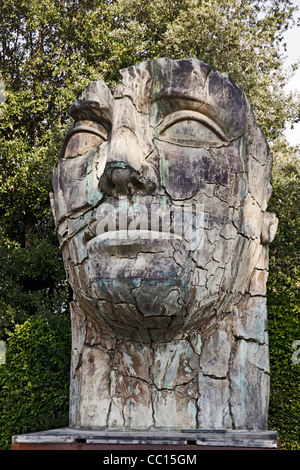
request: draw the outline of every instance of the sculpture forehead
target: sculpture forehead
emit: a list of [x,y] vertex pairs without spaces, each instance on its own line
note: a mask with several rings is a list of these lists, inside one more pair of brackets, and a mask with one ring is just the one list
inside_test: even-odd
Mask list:
[[227,135],[229,140],[236,138],[244,134],[247,106],[247,101],[241,88],[226,74],[214,71],[205,63],[196,59],[173,60],[164,58],[140,63],[122,70],[122,83],[110,92],[107,86],[102,82],[94,82],[88,86],[79,99],[84,101],[97,102],[105,114],[112,116],[115,100],[125,97],[130,97],[139,113],[151,115],[151,122],[154,126],[168,114],[179,109],[189,109],[196,110],[208,116],[217,122]]
[[165,58],[155,60],[141,63],[121,70],[122,78],[122,86],[117,88],[117,92],[129,92],[135,103],[141,112],[147,112],[146,106],[162,98],[167,98],[176,97],[195,101],[199,104],[206,100],[207,95],[205,87],[206,79],[211,67],[203,62],[194,59],[172,60]]

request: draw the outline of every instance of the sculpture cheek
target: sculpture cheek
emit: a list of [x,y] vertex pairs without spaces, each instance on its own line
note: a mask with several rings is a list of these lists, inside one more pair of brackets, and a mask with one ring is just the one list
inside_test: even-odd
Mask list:
[[100,201],[103,196],[98,187],[98,174],[101,169],[102,162],[99,158],[100,153],[96,150],[92,150],[81,156],[75,158],[65,159],[61,160],[54,174],[53,178],[54,194],[52,198],[52,205],[55,211],[55,215],[57,222],[70,213],[86,210],[88,207],[92,207]]
[[158,140],[155,142],[159,155],[159,164],[160,182],[172,199],[177,200],[187,199],[192,197],[199,191],[201,184],[201,178],[209,181],[213,179],[215,164],[208,151],[202,148],[190,148],[164,142]]
[[58,167],[58,184],[61,191],[61,194],[65,203],[65,209],[67,213],[81,209],[87,205],[86,183],[85,179],[88,172],[88,153],[75,159],[61,160]]

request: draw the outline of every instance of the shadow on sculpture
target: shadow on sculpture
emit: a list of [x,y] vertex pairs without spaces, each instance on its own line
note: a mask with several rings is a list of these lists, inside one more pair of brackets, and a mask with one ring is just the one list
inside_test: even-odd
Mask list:
[[271,192],[270,179],[272,160],[268,146],[242,89],[227,75],[213,70],[206,64],[196,59],[176,60],[164,58],[138,64],[121,71],[123,82],[112,91],[101,81],[91,83],[69,110],[76,123],[66,137],[53,180],[52,206],[67,276],[74,293],[71,304],[72,350],[70,398],[70,428],[135,430],[140,429],[234,429],[267,430],[269,390],[269,365],[266,296],[266,284],[268,272],[268,246],[276,232],[277,218],[266,211]]

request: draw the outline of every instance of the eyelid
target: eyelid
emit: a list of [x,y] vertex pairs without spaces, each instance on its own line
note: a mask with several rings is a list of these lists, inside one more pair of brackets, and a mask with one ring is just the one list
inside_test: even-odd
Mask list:
[[223,140],[223,141],[228,142],[228,140],[226,136],[222,130],[212,119],[205,115],[201,113],[188,110],[184,110],[182,111],[178,111],[171,114],[166,117],[160,125],[156,129],[158,135],[163,132],[171,126],[178,122],[186,120],[192,120],[197,121],[203,124],[215,132],[217,136]]
[[107,140],[107,133],[103,131],[103,132],[98,129],[97,128],[86,125],[81,125],[71,129],[67,134],[63,142],[61,150],[60,157],[63,157],[64,155],[69,141],[74,134],[82,132],[88,132],[88,133],[96,135],[100,137],[105,141]]

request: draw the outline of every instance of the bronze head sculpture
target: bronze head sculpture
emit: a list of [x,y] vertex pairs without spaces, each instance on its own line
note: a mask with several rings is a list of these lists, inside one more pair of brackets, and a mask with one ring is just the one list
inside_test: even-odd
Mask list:
[[73,341],[71,375],[70,425],[80,428],[139,429],[171,429],[194,428],[217,429],[265,429],[267,425],[269,383],[266,290],[268,263],[268,246],[276,232],[277,218],[265,210],[271,193],[270,178],[272,159],[265,138],[255,121],[252,109],[240,87],[227,75],[212,70],[207,64],[195,59],[173,60],[164,58],[137,64],[122,71],[122,84],[111,90],[101,81],[91,83],[69,110],[76,123],[65,139],[58,165],[54,172],[52,206],[68,279],[74,293],[71,311]]

